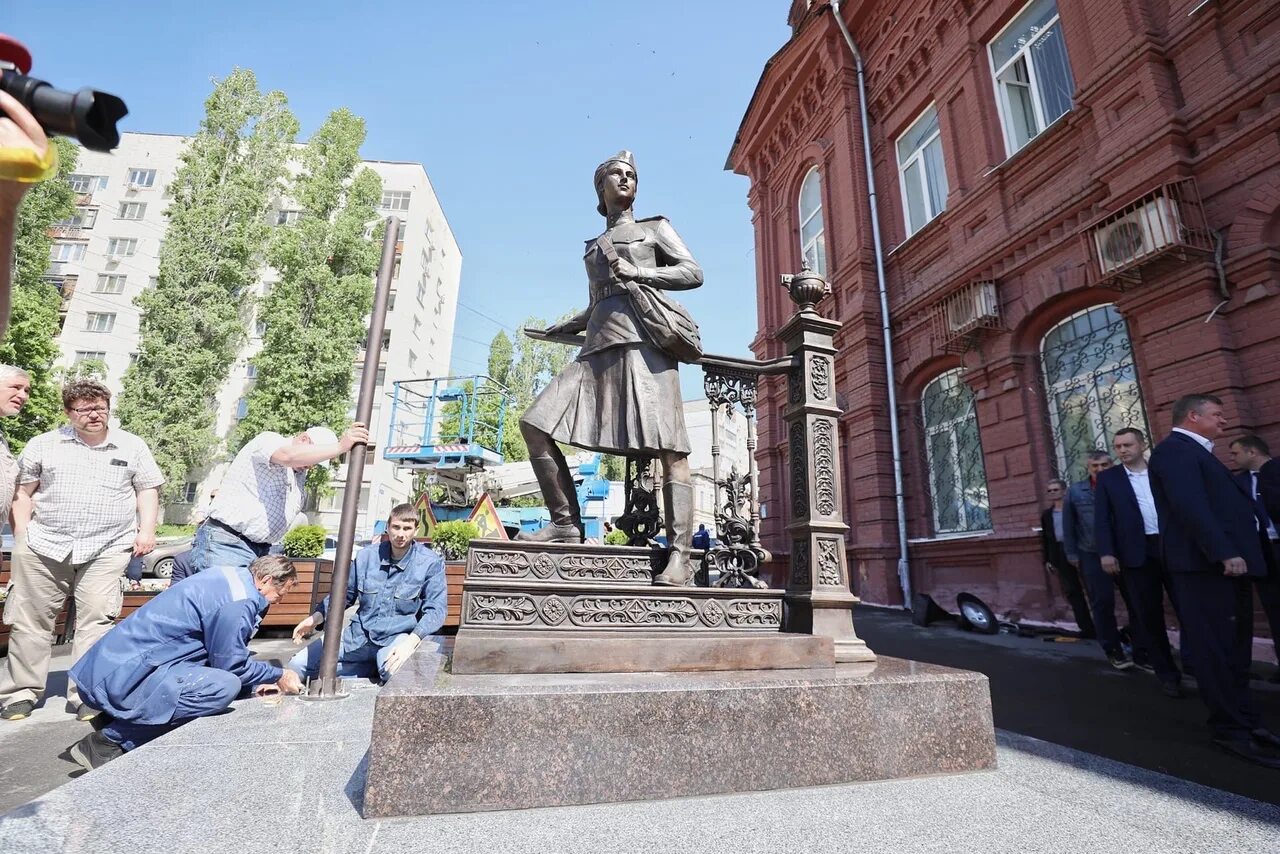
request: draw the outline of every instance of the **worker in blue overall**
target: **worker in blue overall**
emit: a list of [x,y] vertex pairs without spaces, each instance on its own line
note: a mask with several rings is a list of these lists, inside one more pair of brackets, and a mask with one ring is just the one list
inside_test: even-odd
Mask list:
[[[344,609],[359,601],[359,609],[342,634],[337,669],[338,676],[364,677],[385,681],[409,658],[423,640],[440,630],[447,613],[445,569],[441,555],[414,540],[419,524],[415,506],[405,503],[393,507],[389,516],[385,542],[370,544],[355,555],[348,578]],[[314,678],[319,673],[324,641],[316,639],[286,665],[304,679]],[[323,625],[331,600],[327,596],[316,610],[296,626],[292,637],[299,644],[316,628]]]
[[110,631],[70,670],[85,702],[103,712],[94,722],[95,730],[70,748],[72,758],[89,771],[174,729],[192,719],[221,713],[247,688],[260,693],[299,693],[302,685],[294,673],[253,658],[248,646],[268,606],[280,601],[297,582],[297,571],[287,558],[265,555],[246,567],[214,567],[164,591]]

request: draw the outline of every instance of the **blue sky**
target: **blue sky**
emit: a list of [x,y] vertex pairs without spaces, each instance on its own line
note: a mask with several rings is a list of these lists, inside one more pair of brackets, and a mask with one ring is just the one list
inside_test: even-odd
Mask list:
[[[786,0],[661,0],[613,6],[584,0],[511,0],[497,3],[389,2],[249,2],[177,3],[146,0],[64,0],[52,16],[46,4],[4,0],[0,30],[24,41],[36,58],[33,73],[67,89],[89,85],[121,95],[131,107],[124,130],[191,134],[197,126],[211,81],[238,65],[254,69],[263,87],[284,90],[307,136],[330,110],[345,105],[368,121],[365,158],[423,162],[464,254],[460,302],[512,328],[529,316],[552,317],[587,302],[581,242],[602,230],[591,182],[594,165],[622,147],[635,151],[640,181],[637,214],[669,216],[705,269],[706,285],[682,298],[700,323],[707,351],[744,355],[755,329],[754,260],[746,178],[722,171],[728,150],[764,63],[787,39]],[[458,313],[452,361],[455,372],[480,371],[498,324],[463,306]],[[683,368],[685,397],[701,396],[700,371]]]

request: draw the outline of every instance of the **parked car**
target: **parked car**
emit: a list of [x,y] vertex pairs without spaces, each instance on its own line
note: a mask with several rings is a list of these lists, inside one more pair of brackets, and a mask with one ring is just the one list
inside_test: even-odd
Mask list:
[[[337,538],[332,536],[327,536],[325,540],[325,549],[318,559],[332,561],[335,559],[337,547]],[[353,545],[353,555],[365,546],[369,545],[373,541],[367,538],[356,540]]]
[[190,549],[193,543],[193,537],[187,537],[180,539],[158,543],[153,551],[141,558],[137,557],[132,558],[126,574],[129,578],[139,579],[144,575],[165,579],[172,577],[175,556]]

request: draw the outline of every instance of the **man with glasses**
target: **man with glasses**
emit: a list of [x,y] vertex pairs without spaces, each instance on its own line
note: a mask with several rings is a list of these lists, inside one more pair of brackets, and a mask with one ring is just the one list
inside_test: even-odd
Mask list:
[[1096,630],[1088,606],[1078,570],[1068,561],[1064,546],[1064,500],[1067,488],[1066,482],[1055,477],[1047,483],[1046,497],[1050,504],[1041,514],[1041,535],[1042,555],[1046,572],[1058,577],[1062,593],[1072,608],[1082,639],[1096,639]]
[[[5,619],[11,626],[8,655],[0,679],[0,718],[17,721],[29,715],[45,689],[56,617],[69,594],[74,596],[76,624],[72,656],[75,663],[111,628],[122,606],[121,577],[132,555],[145,555],[154,548],[159,506],[159,489],[165,480],[145,442],[131,433],[109,427],[110,391],[97,381],[81,380],[68,384],[61,394],[69,424],[31,439],[22,453],[13,511],[15,541],[11,592],[5,604]],[[81,702],[75,683],[69,683],[67,708],[81,720],[91,720],[99,711]]]

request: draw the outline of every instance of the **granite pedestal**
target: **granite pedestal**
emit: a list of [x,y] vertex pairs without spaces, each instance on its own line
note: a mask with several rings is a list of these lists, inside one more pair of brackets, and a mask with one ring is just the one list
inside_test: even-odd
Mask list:
[[367,818],[656,799],[876,780],[994,768],[995,746],[987,679],[983,675],[894,659],[803,670],[598,674],[457,675],[437,656],[415,656],[379,693],[375,707],[364,808]]

